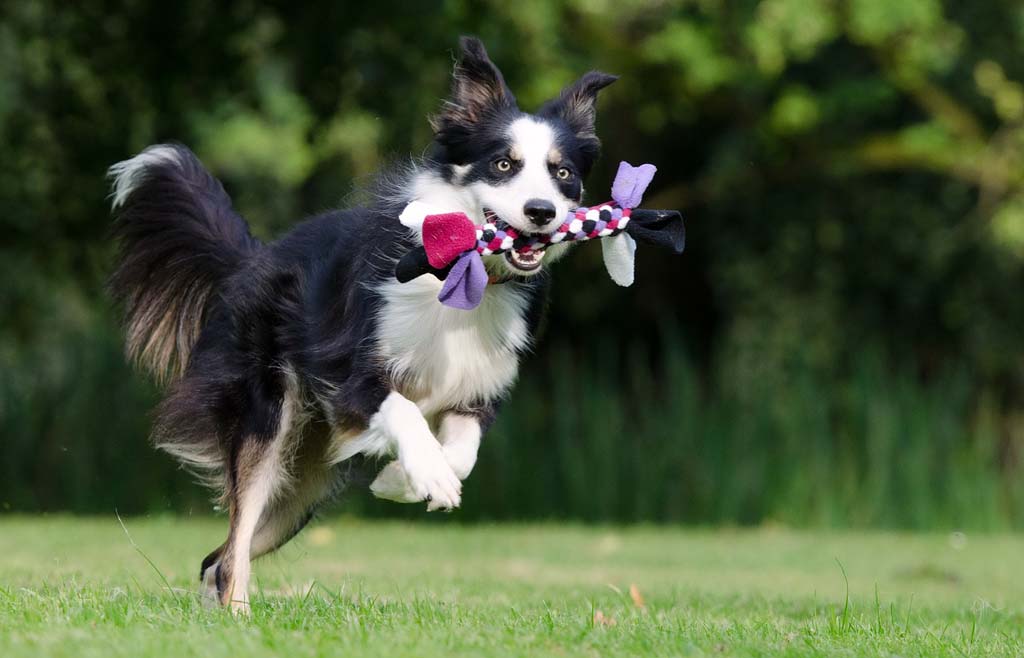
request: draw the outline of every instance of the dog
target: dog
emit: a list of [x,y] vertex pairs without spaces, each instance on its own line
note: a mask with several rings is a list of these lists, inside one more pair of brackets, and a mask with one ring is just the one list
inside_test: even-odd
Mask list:
[[201,562],[200,579],[204,595],[237,611],[247,611],[251,560],[275,550],[299,533],[320,506],[352,481],[352,468],[363,460],[393,456],[370,487],[377,496],[406,502],[425,501],[429,511],[459,507],[462,482],[474,468],[481,437],[492,423],[538,330],[549,286],[549,266],[569,249],[564,243],[527,257],[513,253],[484,259],[491,284],[480,306],[470,311],[444,307],[437,298],[441,282],[428,275],[400,284],[394,278],[395,261],[422,243],[415,219],[399,221],[403,209],[414,200],[443,212],[462,212],[479,223],[496,214],[522,234],[550,233],[582,199],[584,180],[600,151],[595,129],[597,94],[617,77],[590,71],[532,114],[522,111],[479,39],[462,37],[450,97],[431,120],[434,139],[426,157],[404,169],[383,174],[367,207],[337,210],[307,219],[275,242],[255,240],[222,186],[184,145],[159,144],[111,167],[114,236],[120,246],[109,289],[123,311],[128,356],[168,388],[154,421],[153,442],[201,474],[219,492],[229,517],[228,539]]

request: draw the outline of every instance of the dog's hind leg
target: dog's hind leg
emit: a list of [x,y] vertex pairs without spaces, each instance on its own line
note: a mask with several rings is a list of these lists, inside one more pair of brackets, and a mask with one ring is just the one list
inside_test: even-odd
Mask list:
[[[279,549],[300,532],[313,517],[316,510],[329,496],[332,488],[329,470],[325,469],[321,472],[304,472],[291,477],[288,493],[265,506],[249,543],[248,562]],[[231,603],[234,609],[244,609],[246,600],[240,595],[246,591],[239,574],[240,554],[235,554],[231,560],[222,560],[230,539],[210,553],[203,561],[200,572],[203,593],[207,600]],[[229,586],[226,580],[233,572],[235,592],[231,597],[221,596]]]
[[329,466],[322,461],[315,463],[299,462],[291,476],[291,482],[288,495],[280,498],[265,510],[253,538],[250,557],[254,559],[278,549],[300,532],[312,518],[318,507],[330,497],[335,488],[335,478]]
[[285,395],[277,415],[277,430],[271,434],[253,433],[244,435],[232,451],[227,476],[227,496],[229,511],[229,533],[226,542],[204,560],[203,581],[207,593],[215,594],[220,603],[240,612],[248,612],[248,588],[253,540],[262,517],[288,479],[288,455],[294,400],[292,396]]
[[242,447],[232,469],[229,509],[229,534],[214,568],[213,576],[220,604],[229,606],[236,611],[246,612],[248,608],[248,586],[250,574],[250,564],[253,538],[261,517],[285,478],[279,440],[268,443],[252,441]]
[[[307,433],[290,462],[287,476],[287,490],[266,504],[252,535],[249,550],[249,560],[254,560],[281,547],[296,535],[310,521],[318,507],[332,495],[338,483],[336,476],[324,458],[324,444]],[[224,543],[205,558],[202,564],[200,575],[208,599],[217,599],[222,586],[218,587],[218,575],[224,573],[217,568],[228,542]]]

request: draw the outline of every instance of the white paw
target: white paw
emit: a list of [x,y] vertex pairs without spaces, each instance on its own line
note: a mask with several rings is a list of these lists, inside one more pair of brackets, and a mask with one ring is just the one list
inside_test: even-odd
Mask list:
[[232,613],[237,616],[248,616],[251,614],[251,610],[249,602],[249,598],[247,592],[233,595],[229,603],[229,607]]
[[422,498],[418,498],[410,485],[408,478],[398,461],[392,461],[384,467],[370,486],[371,491],[375,497],[401,503],[421,502]]
[[[413,503],[429,499],[428,511],[434,511],[438,509],[450,509],[460,504],[460,486],[447,477],[433,479],[437,486],[432,487],[430,479],[420,481],[422,486],[415,486],[408,473],[397,460],[385,466],[370,486],[371,493],[378,498],[401,503]],[[441,491],[436,495],[431,491]]]
[[409,486],[417,500],[428,500],[428,511],[457,508],[461,501],[461,482],[442,454],[439,444],[432,442],[425,442],[399,456],[399,462],[408,479]]
[[[223,607],[217,585],[217,573],[220,563],[216,562],[205,570],[199,589],[200,596],[203,607],[210,609]],[[247,588],[241,588],[240,592],[233,594],[227,603],[227,607],[236,615],[246,615],[250,614],[249,598],[247,592]]]

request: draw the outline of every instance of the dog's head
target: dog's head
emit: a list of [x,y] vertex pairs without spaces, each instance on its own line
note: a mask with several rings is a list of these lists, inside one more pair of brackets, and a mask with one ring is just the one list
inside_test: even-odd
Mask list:
[[[473,197],[473,203],[486,214],[493,213],[524,234],[540,234],[552,232],[582,200],[582,182],[599,153],[600,143],[595,133],[595,104],[598,92],[616,80],[616,76],[590,71],[532,114],[520,110],[500,71],[490,60],[482,43],[476,38],[462,37],[461,54],[455,69],[451,96],[432,120],[435,136],[434,159],[444,166],[448,182],[461,188]],[[524,256],[510,253],[502,262],[512,273],[523,276],[541,270],[542,253]]]

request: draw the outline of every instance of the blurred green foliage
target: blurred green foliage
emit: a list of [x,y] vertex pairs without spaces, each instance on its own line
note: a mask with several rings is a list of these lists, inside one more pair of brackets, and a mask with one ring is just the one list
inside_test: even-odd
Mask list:
[[[146,444],[147,412],[157,393],[123,365],[115,316],[102,289],[111,261],[104,168],[155,141],[187,142],[222,179],[258,235],[270,239],[302,216],[358,197],[358,186],[387,161],[421,153],[431,136],[425,118],[443,98],[458,33],[483,37],[525,109],[535,107],[585,70],[596,67],[623,76],[601,99],[599,127],[607,155],[588,182],[599,197],[619,159],[656,162],[660,170],[646,205],[681,208],[688,221],[689,251],[679,260],[645,253],[634,288],[571,285],[575,280],[605,281],[598,251],[583,248],[559,266],[548,332],[482,453],[482,462],[467,486],[464,518],[554,517],[707,522],[991,527],[1024,524],[1024,294],[1024,7],[1017,1],[858,0],[470,2],[464,1],[341,3],[23,1],[0,6],[0,309],[0,507],[25,510],[206,509],[203,492]],[[354,505],[368,513],[414,513],[361,498]],[[564,335],[593,336],[592,344],[569,346]]]

